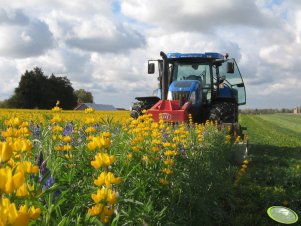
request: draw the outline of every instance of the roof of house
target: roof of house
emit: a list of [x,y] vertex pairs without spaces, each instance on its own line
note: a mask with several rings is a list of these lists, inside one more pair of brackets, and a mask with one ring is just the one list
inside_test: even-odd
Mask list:
[[95,110],[116,110],[116,108],[112,105],[101,104],[89,103],[81,103],[73,110],[78,110],[83,108],[81,107],[93,108]]

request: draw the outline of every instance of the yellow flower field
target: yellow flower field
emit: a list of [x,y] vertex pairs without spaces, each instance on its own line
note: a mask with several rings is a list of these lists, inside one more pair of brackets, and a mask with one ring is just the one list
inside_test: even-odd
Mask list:
[[[225,211],[216,206],[207,206],[203,203],[212,199],[217,203],[230,192],[236,170],[230,164],[231,147],[236,138],[231,138],[226,130],[219,130],[217,124],[209,121],[204,124],[194,124],[191,120],[189,123],[169,124],[161,120],[155,123],[150,115],[145,114],[136,119],[129,118],[129,111],[95,111],[90,108],[83,111],[64,111],[56,105],[51,111],[39,110],[23,110],[1,109],[0,114],[0,225],[100,225],[119,224],[136,225],[147,224],[151,225],[187,222],[192,223],[199,221],[198,214],[204,215],[203,210],[208,208],[214,211]],[[188,211],[190,203],[198,206],[195,212]],[[209,219],[204,218],[204,223]]]

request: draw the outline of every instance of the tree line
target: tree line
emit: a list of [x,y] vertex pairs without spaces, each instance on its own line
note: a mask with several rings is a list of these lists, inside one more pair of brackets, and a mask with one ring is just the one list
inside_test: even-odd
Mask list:
[[58,99],[60,102],[60,107],[67,110],[73,109],[79,103],[87,102],[89,103],[93,103],[93,97],[92,93],[84,90],[85,89],[74,90],[70,81],[67,77],[59,77],[52,74],[50,76],[46,76],[41,68],[35,67],[34,69],[29,71],[27,70],[21,77],[18,87],[16,87],[13,94],[9,99],[5,100],[0,103],[0,107],[11,108],[36,109],[50,109],[55,106]]
[[255,108],[257,109],[242,109],[241,108],[240,113],[245,114],[266,114],[283,113],[293,113],[293,109],[284,108],[278,109],[274,109],[270,108],[266,109],[259,109]]

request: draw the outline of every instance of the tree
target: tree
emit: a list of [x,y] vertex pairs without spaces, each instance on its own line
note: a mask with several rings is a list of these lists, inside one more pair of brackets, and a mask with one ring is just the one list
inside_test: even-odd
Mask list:
[[45,76],[41,68],[37,67],[30,71],[27,71],[22,75],[20,80],[19,85],[15,90],[13,96],[8,99],[8,106],[15,108],[24,108],[31,109],[35,108],[42,109],[50,109],[55,105],[57,100],[60,100],[60,106],[64,109],[73,109],[76,105],[77,98],[74,94],[74,90],[70,82],[67,77],[57,77],[52,74],[51,77]]
[[76,95],[78,103],[93,103],[93,96],[91,92],[87,91],[83,90],[85,89],[80,89],[78,90],[77,90],[73,93]]

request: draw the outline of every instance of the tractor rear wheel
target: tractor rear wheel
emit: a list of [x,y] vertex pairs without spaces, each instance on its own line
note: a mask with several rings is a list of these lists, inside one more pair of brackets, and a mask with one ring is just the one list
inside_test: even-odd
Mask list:
[[226,123],[236,123],[238,120],[238,107],[236,103],[230,102],[219,102],[214,104],[213,103],[209,116],[209,120],[216,121],[219,123],[217,124]]

